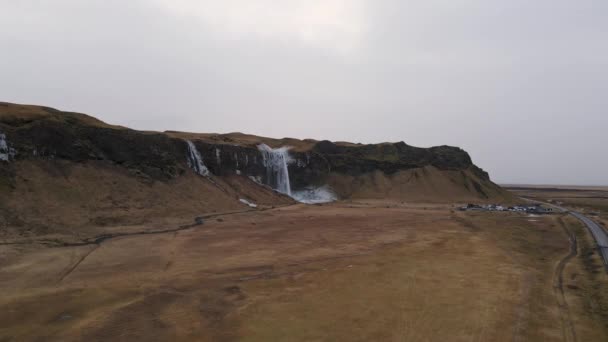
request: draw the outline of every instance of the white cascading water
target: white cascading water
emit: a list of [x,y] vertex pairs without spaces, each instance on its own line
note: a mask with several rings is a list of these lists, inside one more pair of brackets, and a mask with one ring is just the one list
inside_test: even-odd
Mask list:
[[1,133],[0,134],[0,160],[3,161],[9,161],[10,151],[7,143],[5,134]]
[[203,160],[201,155],[192,141],[186,140],[188,147],[188,163],[191,168],[198,174],[206,177],[210,176],[210,172],[206,166],[204,165]]
[[291,196],[291,189],[289,177],[288,165],[291,161],[291,158],[288,153],[289,147],[284,147],[273,149],[266,144],[257,145],[263,157],[263,165],[265,166],[267,174],[267,183],[276,190],[287,195]]
[[221,152],[217,147],[215,150],[216,155],[216,159],[218,166],[221,165]]
[[301,190],[293,192],[292,197],[297,201],[302,203],[311,204],[327,203],[336,201],[338,199],[337,195],[333,192],[331,188],[327,186],[323,186],[321,187],[311,187]]

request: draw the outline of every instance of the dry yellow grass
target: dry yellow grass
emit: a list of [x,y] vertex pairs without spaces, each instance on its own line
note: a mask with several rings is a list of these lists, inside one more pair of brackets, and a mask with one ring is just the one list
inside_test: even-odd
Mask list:
[[548,187],[534,187],[519,187],[509,189],[516,195],[539,200],[552,202],[567,207],[593,215],[597,214],[604,219],[608,218],[608,188],[599,186],[579,187],[573,186],[563,187],[546,186]]
[[307,151],[313,148],[318,141],[311,139],[305,139],[303,140],[291,138],[286,138],[278,139],[247,134],[238,132],[222,134],[214,133],[194,133],[184,132],[168,131],[164,132],[169,136],[182,139],[199,140],[214,144],[235,144],[245,146],[255,146],[263,143],[271,147],[276,148],[287,146],[291,147],[292,151]]
[[13,189],[0,192],[0,214],[6,212],[15,217],[9,219],[0,217],[0,238],[9,239],[18,235],[38,238],[42,234],[61,234],[77,239],[101,233],[115,226],[139,226],[158,227],[191,223],[196,216],[246,210],[248,206],[239,202],[239,198],[246,198],[262,206],[294,203],[292,199],[277,194],[269,188],[262,187],[245,177],[229,177],[209,179],[197,176],[189,170],[178,178],[167,182],[154,181],[144,177],[137,177],[127,170],[107,162],[74,163],[58,160],[16,161],[13,166],[17,175]]
[[[604,284],[608,284],[608,275],[604,269],[603,261],[598,253],[595,242],[584,226],[576,218],[566,216],[563,220],[565,227],[577,238],[577,256],[565,267],[563,275],[563,288],[565,297],[574,325],[577,329],[577,337],[579,341],[603,341],[606,337],[605,332],[608,327],[608,287]],[[587,322],[585,325],[580,322]]]
[[11,125],[15,125],[26,124],[33,121],[43,119],[48,119],[64,123],[66,122],[73,121],[78,122],[84,125],[118,129],[125,129],[123,126],[111,125],[86,114],[70,112],[61,112],[52,108],[40,106],[16,104],[0,102],[0,122]]
[[393,174],[386,174],[380,171],[372,172],[355,177],[336,173],[331,174],[327,183],[343,198],[367,199],[371,198],[430,203],[434,202],[445,203],[490,202],[511,203],[516,201],[509,193],[479,177],[469,170],[458,171],[448,170],[440,170],[432,166],[422,167],[397,172]]
[[[63,248],[47,248],[34,245],[0,245],[0,339],[70,341],[197,340],[201,341],[240,340],[257,341],[280,340],[302,341],[309,340],[393,340],[561,341],[568,337],[568,327],[573,326],[580,340],[605,340],[607,335],[599,314],[586,306],[577,289],[565,290],[569,317],[566,321],[554,287],[556,274],[575,272],[589,289],[605,284],[605,279],[590,274],[581,258],[567,259],[570,244],[564,226],[576,230],[575,221],[563,226],[559,216],[537,217],[506,213],[463,213],[451,211],[449,206],[433,204],[408,205],[392,202],[364,201],[320,206],[297,205],[273,210],[224,216],[220,220],[210,220],[203,226],[176,233],[138,236],[109,240],[100,245]],[[566,271],[558,272],[561,263]]]

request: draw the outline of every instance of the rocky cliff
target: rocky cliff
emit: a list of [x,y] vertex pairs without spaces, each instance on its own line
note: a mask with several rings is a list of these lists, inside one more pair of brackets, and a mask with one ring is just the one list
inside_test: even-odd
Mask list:
[[[107,208],[126,206],[131,211],[135,207],[142,211],[159,205],[142,198],[146,195],[160,197],[164,194],[149,192],[156,187],[166,187],[167,195],[173,186],[194,179],[202,187],[190,195],[196,203],[206,196],[226,197],[224,204],[215,206],[210,203],[191,208],[191,212],[239,208],[244,204],[236,201],[242,197],[270,205],[291,202],[290,198],[268,188],[277,188],[277,179],[286,171],[289,190],[295,193],[325,188],[341,199],[369,197],[443,201],[482,199],[490,200],[508,195],[490,180],[487,173],[475,166],[466,152],[455,147],[416,148],[403,142],[368,145],[326,141],[265,138],[238,133],[226,134],[201,134],[177,132],[144,132],[107,124],[84,114],[65,112],[45,107],[0,103],[0,193],[3,197],[4,222],[28,221],[26,210],[39,211],[46,204],[26,205],[15,196],[27,197],[23,191],[44,197],[57,208],[71,201],[74,194],[70,195],[71,187],[79,188],[81,192],[97,192],[94,179],[96,172],[126,182],[130,179],[138,185],[133,187],[144,195],[133,203],[111,182],[99,185],[111,190],[108,198],[95,198]],[[197,154],[210,174],[196,178],[192,162]],[[83,200],[88,211],[96,209],[100,204]],[[47,192],[44,182],[56,184],[55,194]],[[286,152],[274,161],[274,150],[282,147]],[[86,185],[73,177],[93,177]],[[285,170],[270,163],[284,162]],[[168,207],[175,207],[179,204],[171,204],[158,200]],[[178,201],[187,208],[186,198]],[[261,150],[260,145],[267,145],[268,152]],[[36,196],[30,196],[32,201],[39,202]],[[5,216],[15,216],[12,221]]]

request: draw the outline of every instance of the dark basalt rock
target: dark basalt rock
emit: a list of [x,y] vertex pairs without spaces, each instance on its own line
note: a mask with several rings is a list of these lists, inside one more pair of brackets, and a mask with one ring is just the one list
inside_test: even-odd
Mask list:
[[83,125],[79,122],[41,119],[16,127],[4,126],[0,120],[0,131],[4,131],[12,148],[18,151],[18,159],[42,158],[55,159],[63,159],[78,162],[84,162],[88,160],[106,160],[125,167],[131,170],[135,170],[159,180],[167,180],[175,177],[184,170],[183,153],[187,148],[185,142],[177,139],[173,139],[161,133],[144,133],[128,129],[118,129]]
[[[62,159],[81,163],[91,160],[106,160],[158,181],[165,181],[177,177],[187,169],[187,145],[185,141],[164,133],[142,132],[124,128],[110,126],[83,114],[67,113],[43,107],[44,115],[26,117],[10,116],[0,116],[0,133],[6,134],[10,147],[17,151],[16,160],[37,158]],[[444,170],[472,170],[482,179],[489,179],[487,174],[473,164],[469,155],[460,148],[447,146],[420,148],[407,145],[403,142],[368,145],[354,145],[338,144],[326,140],[317,142],[309,151],[290,151],[293,162],[288,165],[292,188],[297,189],[312,185],[322,185],[331,171],[354,176],[378,170],[390,174],[403,170],[431,166]],[[239,145],[225,139],[216,141],[208,139],[192,141],[203,157],[204,163],[213,175],[222,176],[238,173],[265,181],[266,173],[262,155],[256,145]],[[5,170],[3,174],[11,174]]]
[[403,170],[431,166],[444,170],[463,170],[474,167],[484,179],[488,179],[488,175],[474,166],[470,157],[465,151],[457,147],[443,146],[428,148],[421,148],[410,146],[402,142],[391,144],[340,146],[328,141],[321,141],[314,146],[313,151],[319,155],[326,163],[331,170],[337,172],[355,176],[377,170],[390,174]]

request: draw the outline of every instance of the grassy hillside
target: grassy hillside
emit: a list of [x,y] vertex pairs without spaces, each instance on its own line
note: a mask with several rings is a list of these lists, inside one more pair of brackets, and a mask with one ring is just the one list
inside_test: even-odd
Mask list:
[[357,177],[333,174],[329,183],[338,193],[343,198],[363,199],[368,198],[380,199],[384,198],[396,200],[426,202],[511,202],[515,199],[512,195],[493,183],[479,177],[474,170],[446,171],[430,166],[427,167],[407,170],[388,175],[378,171]]
[[[293,191],[313,186],[329,185],[341,199],[383,198],[407,201],[442,202],[500,202],[512,200],[511,195],[492,182],[486,172],[474,165],[468,154],[459,148],[446,146],[420,148],[407,145],[403,142],[366,145],[343,142],[268,138],[239,133],[221,134],[166,132],[143,132],[108,124],[88,115],[61,111],[46,107],[0,103],[0,132],[5,138],[8,160],[0,162],[0,226],[3,234],[19,234],[76,232],[88,229],[107,231],[107,227],[190,222],[198,215],[250,209],[239,200],[243,198],[263,206],[274,206],[293,203],[292,199],[252,180],[265,180],[268,169],[256,145],[263,143],[273,147],[291,146],[289,172]],[[185,139],[193,141],[212,174],[208,179],[195,174],[188,165],[188,145]]]
[[125,169],[103,161],[81,163],[59,160],[17,161],[13,167],[16,175],[8,190],[0,191],[0,234],[7,236],[30,236],[36,234],[74,234],[91,235],[88,233],[103,232],[110,227],[125,226],[152,225],[158,227],[192,223],[195,217],[251,209],[238,200],[244,198],[263,207],[293,203],[292,199],[279,194],[244,177],[209,178],[201,177],[189,171],[174,179],[164,182],[151,180],[143,176],[135,176]]

